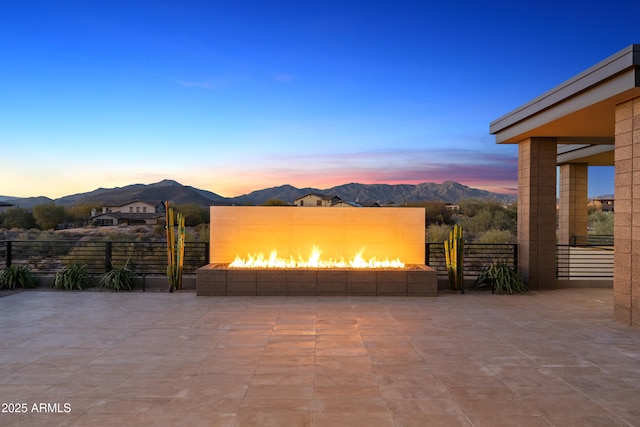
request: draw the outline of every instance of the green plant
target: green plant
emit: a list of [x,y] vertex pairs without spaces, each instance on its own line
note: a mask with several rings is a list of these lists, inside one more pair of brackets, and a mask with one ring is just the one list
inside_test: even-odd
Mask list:
[[427,227],[425,234],[425,238],[427,243],[437,243],[445,241],[448,237],[450,233],[450,229],[451,229],[450,225],[444,224],[432,224]]
[[613,217],[614,217],[613,212],[595,212],[588,215],[589,234],[602,235],[613,235],[614,224]]
[[523,293],[528,291],[528,287],[518,272],[511,267],[507,261],[503,260],[495,260],[491,265],[485,268],[476,280],[475,287],[478,288],[485,286],[493,286],[493,290],[499,294],[506,294]]
[[5,288],[14,289],[18,286],[22,288],[35,288],[38,284],[38,280],[33,272],[27,266],[11,265],[0,271],[0,289]]
[[463,266],[464,260],[464,242],[462,236],[463,231],[461,225],[455,225],[449,236],[449,240],[444,241],[445,256],[446,260],[450,289],[455,290],[459,290],[464,294],[464,270]]
[[116,268],[109,271],[101,278],[100,282],[104,287],[115,291],[126,290],[131,291],[135,286],[135,273],[127,268],[128,260],[122,268]]
[[167,273],[169,284],[169,292],[182,289],[182,278],[184,258],[185,228],[185,217],[179,212],[175,213],[173,208],[169,208],[169,202],[165,201],[166,213],[167,249],[168,262],[167,269]]
[[508,244],[515,243],[515,237],[513,233],[508,230],[491,229],[484,232],[476,239],[474,243],[489,244]]
[[86,270],[86,265],[82,264],[73,264],[63,268],[65,269],[56,273],[54,279],[53,287],[63,289],[71,290],[76,289],[80,290],[93,284],[92,280]]

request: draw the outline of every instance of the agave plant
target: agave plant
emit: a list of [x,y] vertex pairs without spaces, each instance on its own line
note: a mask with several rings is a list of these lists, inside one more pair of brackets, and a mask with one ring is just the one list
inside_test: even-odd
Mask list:
[[492,290],[499,294],[506,294],[523,293],[528,291],[528,287],[518,272],[511,267],[507,261],[503,260],[495,260],[492,264],[483,270],[476,280],[475,285],[476,288],[487,286],[492,286]]
[[13,289],[17,287],[26,288],[35,288],[38,284],[38,280],[34,273],[26,266],[12,265],[0,270],[0,289],[4,288]]
[[72,265],[65,267],[65,269],[56,273],[54,279],[53,287],[63,289],[71,290],[76,289],[80,290],[93,284],[92,280],[86,270],[86,265],[76,264],[72,264]]
[[116,291],[125,290],[132,290],[135,286],[135,273],[128,269],[127,270],[128,260],[122,268],[115,268],[106,273],[101,279],[100,283],[106,288]]

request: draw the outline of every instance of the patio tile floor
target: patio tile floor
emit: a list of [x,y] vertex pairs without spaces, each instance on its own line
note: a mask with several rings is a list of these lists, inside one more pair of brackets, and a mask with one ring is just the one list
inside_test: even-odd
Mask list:
[[[194,293],[21,292],[0,299],[0,426],[109,426],[138,425],[161,426],[448,426],[640,426],[640,331],[612,321],[612,289],[568,289],[509,296],[470,292],[465,295],[442,293],[436,298],[386,297],[197,297]],[[22,403],[27,405],[24,413],[4,413]]]

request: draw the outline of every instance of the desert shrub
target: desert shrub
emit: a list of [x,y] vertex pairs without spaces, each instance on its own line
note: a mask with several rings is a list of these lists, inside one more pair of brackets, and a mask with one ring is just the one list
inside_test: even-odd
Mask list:
[[423,207],[425,210],[425,218],[427,226],[434,224],[448,224],[452,223],[453,211],[449,209],[445,202],[437,201],[420,201],[418,202],[409,202],[404,205],[408,207]]
[[491,244],[510,244],[515,242],[515,237],[513,233],[508,230],[491,229],[486,231],[479,236],[474,243]]
[[187,242],[208,242],[210,237],[209,230],[209,224],[200,224],[196,226],[186,229],[185,240]]
[[26,288],[35,288],[38,284],[38,280],[34,273],[26,266],[12,265],[0,270],[0,289],[4,288],[13,289],[17,287]]
[[153,236],[157,238],[164,237],[166,237],[166,229],[163,221],[163,225],[159,224],[153,226]]
[[67,235],[44,232],[38,234],[34,234],[30,243],[30,251],[45,254],[50,257],[60,257],[68,254],[72,247],[73,246],[60,243],[67,240]]
[[36,228],[37,224],[33,214],[25,209],[19,208],[11,208],[2,214],[2,222],[0,225],[2,228],[11,229],[15,228],[24,229],[29,229]]
[[450,225],[442,224],[431,224],[426,230],[426,243],[443,243],[444,241],[449,239],[449,235],[452,228]]
[[98,271],[104,268],[104,247],[105,243],[103,243],[89,239],[81,239],[69,245],[65,245],[61,247],[67,248],[67,253],[59,255],[59,259],[62,264],[69,267],[77,264],[84,265],[87,271]]
[[528,291],[528,287],[518,272],[511,267],[507,261],[503,260],[495,260],[492,264],[485,268],[476,280],[475,287],[480,288],[484,286],[492,286],[496,293],[501,294],[506,294],[523,293]]
[[209,215],[210,217],[209,207],[207,207],[192,203],[186,204],[178,204],[172,207],[177,211],[181,213],[184,217],[185,221],[185,225],[189,227],[194,226],[201,224],[205,224],[209,223]]
[[467,241],[472,242],[477,242],[482,235],[489,230],[508,230],[515,236],[517,228],[517,206],[514,204],[508,206],[504,206],[496,201],[475,199],[464,200],[459,203],[461,211],[464,215],[459,221],[467,233]]
[[261,205],[266,206],[288,206],[288,203],[280,199],[276,198],[272,198],[267,200]]
[[131,234],[127,232],[112,231],[108,233],[107,232],[106,236],[106,240],[113,241],[130,241],[132,240],[132,236]]
[[58,225],[66,221],[71,217],[64,206],[58,205],[53,202],[46,203],[37,205],[32,208],[33,215],[38,226],[43,230],[56,229]]
[[127,241],[117,242],[113,242],[112,246],[111,259],[113,263],[123,263],[129,266],[131,270],[135,270],[150,263],[157,262],[158,256],[161,259],[166,259],[166,252],[163,248],[156,245],[145,244],[140,240],[136,242]]
[[103,275],[100,282],[104,287],[115,291],[126,290],[131,291],[135,286],[135,273],[128,269],[127,270],[128,260],[122,268],[115,268]]
[[71,290],[76,289],[80,290],[84,288],[89,287],[93,284],[92,280],[86,270],[86,265],[82,264],[74,264],[64,268],[63,270],[56,273],[54,279],[53,287],[61,289]]
[[596,235],[614,235],[613,227],[614,229],[614,216],[612,212],[592,212],[588,217],[589,233]]

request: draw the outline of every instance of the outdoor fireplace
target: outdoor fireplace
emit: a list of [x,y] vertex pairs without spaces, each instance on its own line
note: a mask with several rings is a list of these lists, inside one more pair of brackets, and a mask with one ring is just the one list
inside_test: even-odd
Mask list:
[[210,207],[210,264],[197,270],[196,288],[198,295],[412,295],[431,296],[437,294],[437,278],[435,270],[425,266],[425,216],[423,208],[363,208],[341,207],[326,208],[264,207]]

